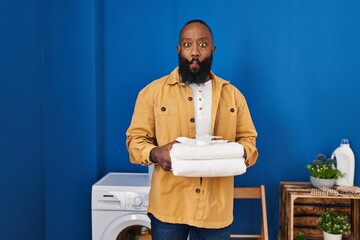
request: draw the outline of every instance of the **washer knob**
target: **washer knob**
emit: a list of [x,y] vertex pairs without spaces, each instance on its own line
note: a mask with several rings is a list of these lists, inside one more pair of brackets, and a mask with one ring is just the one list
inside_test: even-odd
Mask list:
[[140,207],[142,205],[143,201],[141,197],[139,196],[138,196],[134,198],[133,205],[136,207]]

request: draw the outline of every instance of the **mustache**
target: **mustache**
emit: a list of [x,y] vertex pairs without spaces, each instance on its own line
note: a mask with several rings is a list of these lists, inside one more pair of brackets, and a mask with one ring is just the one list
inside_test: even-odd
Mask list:
[[200,60],[197,58],[192,58],[190,62],[189,61],[189,65],[193,64],[194,63],[201,64]]

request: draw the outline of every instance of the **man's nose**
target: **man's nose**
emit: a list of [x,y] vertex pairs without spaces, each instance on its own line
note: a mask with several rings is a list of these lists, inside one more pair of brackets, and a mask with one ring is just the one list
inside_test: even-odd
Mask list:
[[197,45],[193,45],[191,51],[191,57],[199,57],[200,53]]

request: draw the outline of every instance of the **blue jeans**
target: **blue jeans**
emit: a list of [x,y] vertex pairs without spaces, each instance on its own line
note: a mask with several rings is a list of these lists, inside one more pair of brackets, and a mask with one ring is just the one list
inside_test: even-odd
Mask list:
[[151,226],[152,240],[187,240],[190,233],[190,240],[225,240],[229,239],[230,233],[230,226],[224,228],[218,229],[212,229],[200,228],[183,224],[175,224],[163,222],[157,219],[151,214],[149,214],[151,221]]

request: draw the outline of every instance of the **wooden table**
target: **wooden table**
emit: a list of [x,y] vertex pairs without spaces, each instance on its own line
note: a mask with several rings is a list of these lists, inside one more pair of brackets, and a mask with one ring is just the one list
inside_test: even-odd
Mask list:
[[360,240],[360,194],[344,194],[341,196],[328,196],[312,195],[311,191],[313,188],[309,182],[280,182],[280,219],[278,240],[293,240],[298,232],[304,232],[308,240],[318,240],[323,239],[322,232],[317,227],[317,221],[322,211],[327,208],[331,208],[338,212],[348,215],[352,226],[351,230],[352,232],[351,236],[342,239],[351,239]]

